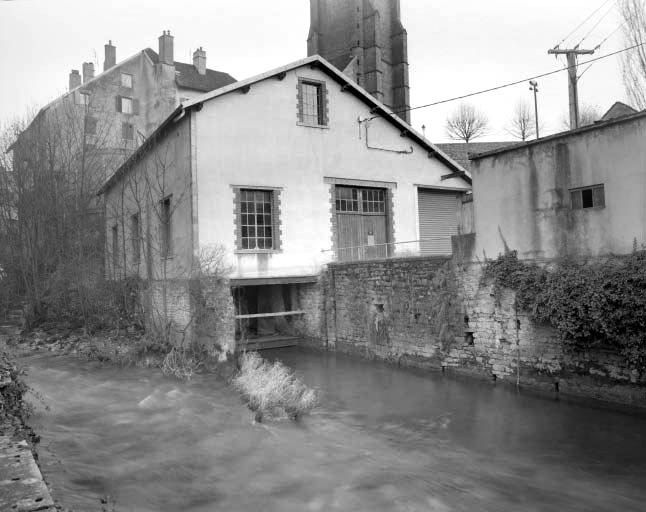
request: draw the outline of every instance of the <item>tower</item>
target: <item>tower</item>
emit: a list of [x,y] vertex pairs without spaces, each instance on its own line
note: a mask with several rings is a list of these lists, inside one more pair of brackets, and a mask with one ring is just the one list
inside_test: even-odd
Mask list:
[[319,54],[358,83],[370,93],[394,111],[401,118],[410,124],[408,63],[407,52],[407,34],[401,22],[400,0],[310,0],[310,28],[307,43],[308,55]]

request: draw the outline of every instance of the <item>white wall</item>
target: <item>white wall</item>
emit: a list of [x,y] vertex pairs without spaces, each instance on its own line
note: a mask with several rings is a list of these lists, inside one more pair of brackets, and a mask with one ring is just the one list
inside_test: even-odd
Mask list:
[[[429,158],[426,150],[400,134],[399,130],[380,118],[369,122],[369,145],[394,150],[406,150],[413,146],[413,154],[403,154],[366,148],[365,129],[361,132],[357,119],[370,116],[370,107],[349,92],[342,92],[340,85],[320,70],[305,66],[287,74],[283,80],[271,78],[253,85],[247,94],[235,91],[205,102],[192,131],[195,171],[200,247],[224,243],[240,276],[313,274],[332,257],[332,238],[330,186],[324,182],[324,177],[395,182],[394,199],[394,242],[417,240],[417,195],[415,185],[468,189],[468,185],[461,179],[455,178],[442,181],[440,177],[452,171],[435,158]],[[282,252],[266,255],[234,254],[235,226],[233,185],[281,187]],[[329,128],[314,128],[297,125],[297,77],[326,81],[329,106]]]

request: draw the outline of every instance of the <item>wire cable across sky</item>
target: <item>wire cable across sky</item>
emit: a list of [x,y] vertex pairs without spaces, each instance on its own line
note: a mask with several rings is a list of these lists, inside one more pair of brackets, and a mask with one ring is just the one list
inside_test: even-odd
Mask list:
[[[509,87],[562,72],[566,71],[570,68],[566,66],[561,68],[548,72],[528,77],[511,82],[485,89],[450,98],[426,104],[399,110],[395,110],[390,113],[395,114],[421,109],[475,96]],[[642,46],[646,45],[646,41],[629,47],[625,48],[579,63],[579,65],[584,65],[593,63]],[[365,120],[371,120],[381,116],[375,115]]]

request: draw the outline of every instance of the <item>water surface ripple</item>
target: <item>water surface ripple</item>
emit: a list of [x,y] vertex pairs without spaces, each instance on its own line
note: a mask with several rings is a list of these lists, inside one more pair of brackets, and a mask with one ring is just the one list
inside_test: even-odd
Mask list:
[[364,511],[646,511],[646,416],[638,411],[615,410],[533,396],[486,383],[415,372],[347,357],[293,348],[265,354],[289,364],[305,382],[323,392],[322,406],[298,424],[286,421],[256,424],[234,391],[214,375],[200,375],[186,383],[167,378],[153,370],[112,367],[65,357],[33,356],[22,361],[29,367],[29,382],[50,407],[48,411],[38,404],[33,426],[41,436],[40,461],[55,498],[74,510],[101,511],[100,498],[110,494],[116,501],[116,511]]

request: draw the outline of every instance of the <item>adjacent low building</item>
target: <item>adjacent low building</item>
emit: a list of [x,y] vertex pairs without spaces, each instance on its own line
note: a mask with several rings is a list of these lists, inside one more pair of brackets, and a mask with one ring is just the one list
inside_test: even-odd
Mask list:
[[594,257],[612,254],[625,254],[646,243],[646,203],[642,198],[646,185],[646,145],[646,112],[630,113],[629,107],[613,106],[615,113],[592,125],[509,147],[486,152],[471,157],[473,185],[475,228],[476,235],[473,258],[494,258],[507,249],[518,251],[519,258],[536,260],[568,257]]
[[[109,274],[116,279],[135,274],[153,282],[177,282],[195,275],[199,266],[198,256],[206,251],[217,256],[236,290],[237,315],[256,315],[249,329],[259,334],[273,329],[256,319],[264,315],[289,316],[300,310],[299,302],[316,293],[315,287],[321,267],[329,262],[424,254],[443,255],[451,254],[451,237],[460,231],[462,196],[471,189],[468,173],[359,86],[319,56],[314,56],[217,90],[180,105],[101,189],[106,205]],[[179,325],[188,323],[188,306],[166,317]],[[163,308],[178,302],[163,291]]]

